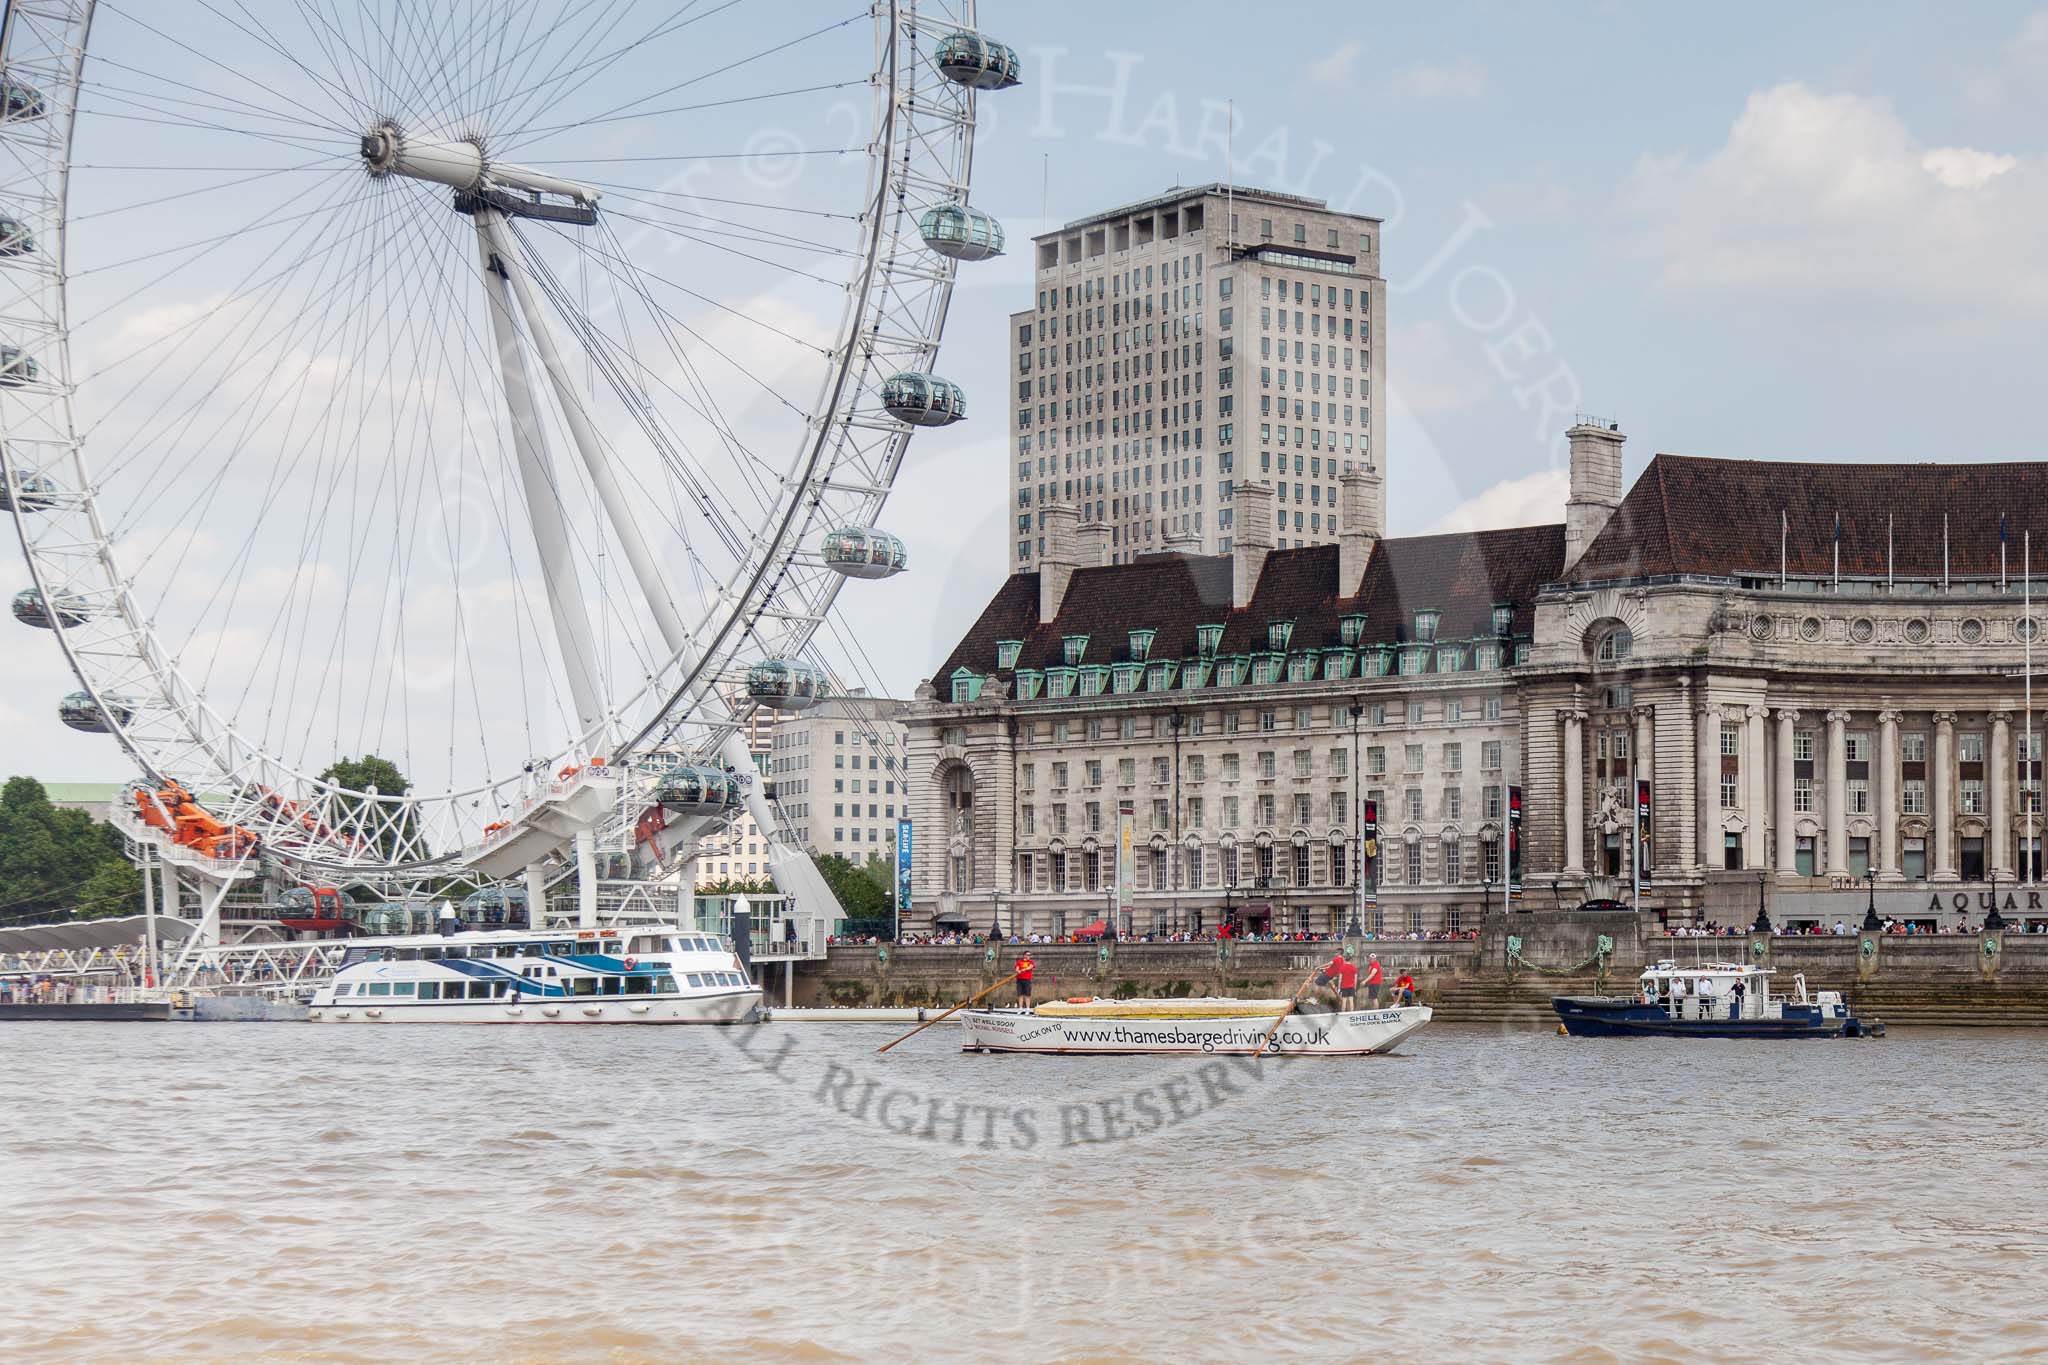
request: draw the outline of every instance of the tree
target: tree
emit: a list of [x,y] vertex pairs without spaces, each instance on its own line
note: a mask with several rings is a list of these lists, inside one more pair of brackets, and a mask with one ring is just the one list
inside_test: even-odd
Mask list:
[[890,912],[890,888],[892,876],[890,865],[878,856],[872,856],[863,864],[857,864],[840,854],[813,855],[818,870],[840,904],[846,918],[858,920],[887,919]]
[[776,889],[771,879],[766,877],[722,878],[702,885],[696,888],[698,894],[716,896],[747,895],[776,895]]
[[81,811],[53,807],[42,784],[30,777],[13,777],[0,788],[0,918],[15,923],[70,914],[83,919],[139,913],[143,910],[140,873],[126,859],[118,832]]
[[[372,754],[365,754],[359,759],[339,758],[321,773],[318,779],[352,793],[365,791],[374,786],[378,794],[385,797],[405,795],[411,784],[394,762]],[[367,812],[362,822],[362,831],[387,859],[397,858],[401,848],[410,849],[412,857],[425,856],[415,840],[417,829],[412,811],[406,810],[401,818],[393,821],[387,813]],[[337,797],[340,808],[351,815],[366,801],[349,793]]]

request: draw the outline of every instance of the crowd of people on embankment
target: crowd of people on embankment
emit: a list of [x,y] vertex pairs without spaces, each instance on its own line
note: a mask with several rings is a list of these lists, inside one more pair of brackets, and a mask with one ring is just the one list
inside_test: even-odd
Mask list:
[[[1949,926],[1885,917],[1876,932],[1896,936],[1968,936],[1983,932],[1984,926],[1962,922]],[[1661,935],[1668,938],[1745,937],[1753,931],[1750,927],[1709,923],[1693,926],[1669,925]],[[1779,928],[1770,931],[1778,935],[1801,936],[1854,936],[1862,932],[1860,926],[1853,926],[1843,919],[1837,919],[1831,925],[1818,922],[1803,926]],[[2033,920],[2028,922],[2006,921],[2003,932],[2023,934],[2048,934],[2048,921]]]
[[[1106,936],[1039,933],[996,936],[980,933],[910,933],[893,939],[877,935],[831,936],[827,941],[830,946],[985,946],[992,942],[1012,946],[1051,945],[1090,945],[1106,941]],[[1121,935],[1120,942],[1139,944],[1240,942],[1285,944],[1343,942],[1345,934],[1303,931],[1288,933],[1223,933],[1207,931]],[[1477,929],[1461,930],[1418,930],[1402,934],[1360,934],[1360,940],[1376,942],[1446,942],[1475,941],[1480,937]]]

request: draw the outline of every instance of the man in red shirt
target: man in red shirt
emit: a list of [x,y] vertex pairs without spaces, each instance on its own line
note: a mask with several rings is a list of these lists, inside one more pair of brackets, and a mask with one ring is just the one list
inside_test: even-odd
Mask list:
[[1323,974],[1339,992],[1342,1009],[1346,1012],[1355,1011],[1358,976],[1358,965],[1346,957],[1341,948],[1326,966]]
[[1370,954],[1366,973],[1366,981],[1370,1006],[1374,1008],[1378,1007],[1381,987],[1383,979],[1383,969],[1376,954]]
[[1395,983],[1395,1003],[1403,1005],[1413,1005],[1415,998],[1415,980],[1405,968]]
[[1035,970],[1035,960],[1027,953],[1018,957],[1015,962],[1016,982],[1016,1003],[1019,1008],[1029,1009],[1032,1005],[1033,978]]

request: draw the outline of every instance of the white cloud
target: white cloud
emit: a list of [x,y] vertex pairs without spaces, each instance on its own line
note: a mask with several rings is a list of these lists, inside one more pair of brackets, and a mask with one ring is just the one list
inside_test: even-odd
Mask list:
[[1452,100],[1477,98],[1485,94],[1489,86],[1489,77],[1486,67],[1469,57],[1442,64],[1420,63],[1397,73],[1387,83],[1387,91],[1396,98],[1410,100]]
[[1363,46],[1356,40],[1346,40],[1328,55],[1309,64],[1306,74],[1309,82],[1314,85],[1339,86],[1348,84]]
[[1455,506],[1427,529],[1429,533],[1464,531],[1554,523],[1562,520],[1569,491],[1569,474],[1563,470],[1546,470],[1492,485]]
[[1922,157],[1921,166],[1948,188],[1972,190],[1980,188],[1991,180],[2010,171],[2019,164],[2015,156],[1989,153],[1967,148],[1936,148]]
[[1974,321],[1991,312],[2035,313],[2048,308],[2048,266],[2039,257],[2035,225],[2048,208],[2048,189],[2039,160],[1969,148],[1925,148],[1884,99],[1850,94],[1824,94],[1792,82],[1752,94],[1721,147],[1706,156],[1645,156],[1622,188],[1622,204],[1642,223],[1633,245],[1654,266],[1658,285],[1675,293],[1710,295],[1748,291],[1794,305],[1819,298],[1839,306],[1828,317],[1849,317],[1855,305],[1879,303],[1892,312],[1914,302]]

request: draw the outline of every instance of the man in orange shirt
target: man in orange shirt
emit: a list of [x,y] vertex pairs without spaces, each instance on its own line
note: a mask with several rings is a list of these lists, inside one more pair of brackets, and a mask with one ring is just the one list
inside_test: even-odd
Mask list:
[[1032,957],[1027,953],[1018,957],[1015,962],[1016,982],[1016,1003],[1019,1008],[1028,1009],[1032,1007],[1033,978],[1035,970],[1035,963]]
[[1370,954],[1366,973],[1366,981],[1370,1006],[1374,1008],[1378,1007],[1381,987],[1383,979],[1383,969],[1376,954]]
[[1402,1005],[1413,1005],[1415,1001],[1415,980],[1405,968],[1395,983],[1395,1003]]

